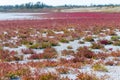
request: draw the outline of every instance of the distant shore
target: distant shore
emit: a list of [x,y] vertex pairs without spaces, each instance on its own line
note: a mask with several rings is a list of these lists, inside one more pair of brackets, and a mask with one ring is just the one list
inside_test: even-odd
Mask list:
[[42,13],[55,12],[120,12],[120,7],[81,7],[79,8],[50,8],[36,9],[18,9],[4,10],[0,11],[1,12],[13,12],[16,13],[14,12],[27,13]]

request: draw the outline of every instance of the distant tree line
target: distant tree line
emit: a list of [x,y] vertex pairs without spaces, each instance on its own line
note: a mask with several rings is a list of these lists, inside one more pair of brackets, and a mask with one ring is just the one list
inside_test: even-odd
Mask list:
[[37,9],[50,8],[73,8],[86,7],[111,7],[120,6],[120,4],[111,4],[105,5],[107,4],[103,5],[95,5],[91,4],[90,6],[84,5],[65,5],[67,4],[60,6],[53,6],[47,5],[41,2],[38,2],[34,3],[31,2],[27,3],[19,5],[8,5],[0,6],[0,10],[14,9]]
[[96,5],[92,5],[91,3],[90,7],[119,7],[120,5],[120,4],[107,4],[101,5],[103,4]]
[[61,7],[66,8],[64,7],[69,8],[73,8],[86,7],[116,7],[120,6],[120,4],[100,4],[96,5],[92,4],[90,5],[68,5],[56,6],[57,7]]
[[0,6],[0,9],[35,9],[42,8],[40,9],[45,8],[51,8],[52,6],[47,5],[41,2],[36,2],[35,4],[31,2],[30,2],[28,3],[27,3],[19,5],[8,5]]

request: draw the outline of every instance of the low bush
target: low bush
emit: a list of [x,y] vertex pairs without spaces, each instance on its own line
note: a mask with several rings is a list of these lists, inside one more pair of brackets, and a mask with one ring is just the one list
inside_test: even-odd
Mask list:
[[103,60],[110,56],[110,54],[106,53],[100,53],[96,54],[96,59],[103,59]]
[[108,61],[104,63],[106,64],[104,65],[110,65],[111,66],[115,65],[114,61]]
[[99,63],[96,63],[91,67],[96,71],[108,72],[108,70],[104,65]]
[[34,53],[36,52],[31,49],[23,49],[21,50],[23,54],[36,54]]
[[[85,64],[92,64],[93,62],[93,60],[88,58],[83,57],[79,57],[79,55],[77,58],[77,56],[71,60],[73,61],[71,62],[75,63],[79,63],[79,65]],[[81,66],[79,66],[79,67],[80,67]]]
[[117,46],[120,46],[120,40],[116,41],[115,42],[114,40],[113,45]]
[[80,62],[74,62],[76,63],[72,62],[71,63],[67,63],[63,65],[66,67],[76,68],[80,68],[84,65]]
[[111,40],[116,41],[120,39],[120,36],[113,36],[112,35]]
[[56,58],[57,56],[57,54],[53,52],[54,53],[47,53],[49,52],[45,53],[35,54],[33,54],[28,58],[31,59],[47,59]]
[[66,38],[62,38],[61,40],[60,38],[60,42],[64,43],[68,43],[69,42]]
[[0,50],[0,57],[1,61],[8,61],[6,62],[12,61],[16,61],[23,60],[23,56],[22,55],[18,55],[18,53],[14,51],[11,51],[11,52],[7,50]]
[[40,44],[39,43],[35,43],[31,45],[27,45],[28,48],[32,49],[36,49],[40,48]]
[[35,80],[59,80],[60,78],[60,76],[58,74],[54,73],[43,73],[39,75],[38,74],[38,79]]
[[59,62],[48,60],[44,61],[36,62],[28,62],[27,65],[28,65],[35,68],[41,68],[50,67],[54,67],[58,66]]
[[95,39],[91,36],[87,36],[83,39],[86,41],[91,42],[95,41],[93,40]]
[[61,74],[65,74],[69,73],[69,71],[70,69],[66,67],[60,67],[56,68],[56,71],[60,73]]
[[114,57],[120,57],[120,51],[119,50],[115,52],[113,50],[113,53],[112,51],[110,55]]
[[92,43],[91,48],[94,49],[100,49],[105,47],[101,44],[99,43]]
[[76,57],[81,57],[90,58],[94,58],[95,56],[95,54],[90,50],[86,47],[81,47],[77,49],[79,51],[75,54],[73,55]]
[[42,53],[37,54],[33,54],[28,58],[31,59],[47,59],[56,58],[57,57],[57,53],[55,49],[53,48],[48,48],[44,49],[44,52]]
[[74,53],[74,51],[72,50],[65,50],[61,51],[61,52],[63,56],[69,55],[73,55]]
[[86,42],[82,41],[77,42],[80,44],[84,44]]
[[49,42],[42,42],[41,45],[40,49],[41,47],[41,49],[44,48],[48,48],[52,46],[53,45]]
[[107,45],[112,44],[112,41],[106,40],[100,40],[99,42],[102,44]]
[[73,49],[73,47],[71,46],[67,46],[68,49]]
[[101,79],[97,77],[97,76],[93,74],[83,73],[79,73],[77,76],[77,80],[101,80]]

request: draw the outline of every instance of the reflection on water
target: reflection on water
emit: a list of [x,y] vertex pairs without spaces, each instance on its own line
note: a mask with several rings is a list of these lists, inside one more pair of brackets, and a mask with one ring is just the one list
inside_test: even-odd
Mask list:
[[39,17],[33,15],[40,14],[45,14],[43,13],[0,13],[0,20],[10,20],[23,19],[38,19]]

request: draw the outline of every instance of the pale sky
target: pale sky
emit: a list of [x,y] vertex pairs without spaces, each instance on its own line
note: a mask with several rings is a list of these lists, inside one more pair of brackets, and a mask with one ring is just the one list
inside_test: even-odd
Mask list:
[[30,2],[35,2],[39,1],[49,5],[54,5],[54,6],[58,5],[71,4],[84,5],[97,4],[120,4],[120,0],[1,0],[0,3],[0,5],[9,5],[20,4]]

